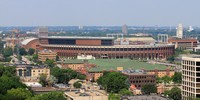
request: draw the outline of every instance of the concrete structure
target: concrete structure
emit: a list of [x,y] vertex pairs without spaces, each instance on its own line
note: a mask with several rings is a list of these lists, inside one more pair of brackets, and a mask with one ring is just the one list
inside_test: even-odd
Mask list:
[[185,100],[190,100],[186,97],[189,97],[200,98],[200,55],[187,55],[189,56],[182,57],[182,91],[181,89],[182,93],[182,99]]
[[95,59],[96,58],[91,55],[79,55],[78,54],[77,59],[86,60],[87,58],[87,60],[91,59]]
[[38,53],[38,60],[44,62],[46,61],[46,59],[54,60],[55,62],[57,54],[57,53],[51,50],[45,50],[47,49],[40,51]]
[[179,47],[183,49],[192,49],[193,47],[197,47],[197,44],[198,40],[196,39],[182,39],[170,38],[169,40],[168,38],[168,43],[173,44],[174,44],[176,49],[177,48]]
[[174,45],[170,44],[154,44],[126,45],[115,45],[114,42],[114,37],[83,37],[57,36],[48,36],[47,32],[40,32],[41,35],[39,35],[40,50],[45,50],[43,49],[52,50],[58,53],[57,54],[57,55],[63,57],[68,57],[68,59],[72,59],[77,58],[78,55],[91,55],[96,58],[126,58],[145,59],[165,59],[170,56],[174,55]]
[[122,33],[126,35],[128,35],[128,26],[126,24],[122,26]]
[[26,86],[31,87],[42,87],[42,85],[38,82],[23,82]]
[[97,92],[97,90],[91,91],[86,91],[83,89],[79,90],[81,91],[74,91],[64,92],[64,94],[67,99],[68,100],[108,100],[108,98],[107,94],[103,91],[98,90]]
[[168,43],[168,34],[158,34],[158,42],[161,43]]
[[149,84],[154,84],[155,86],[156,82],[156,75],[154,74],[148,74],[142,70],[123,70],[122,73],[127,76],[128,76],[128,79],[131,84],[134,84],[137,89],[141,89],[144,85]]
[[181,38],[183,38],[183,28],[182,24],[179,24],[177,28],[176,34],[177,38],[183,39]]
[[151,37],[129,37],[125,38],[117,38],[115,42],[115,45],[150,45],[155,44],[156,40]]
[[193,50],[193,52],[200,52],[200,47],[194,47]]
[[167,98],[166,98],[156,95],[141,95],[139,96],[124,96],[119,100],[172,100]]

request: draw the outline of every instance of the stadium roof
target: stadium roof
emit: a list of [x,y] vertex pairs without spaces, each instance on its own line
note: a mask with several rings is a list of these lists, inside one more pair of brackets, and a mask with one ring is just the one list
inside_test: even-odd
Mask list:
[[43,38],[56,39],[110,39],[108,40],[112,39],[111,40],[115,38],[113,37],[87,37],[73,36],[50,36],[46,37],[41,37]]
[[89,60],[89,63],[94,64],[98,67],[95,67],[89,70],[91,72],[101,71],[106,70],[106,71],[113,70],[117,70],[117,67],[123,67],[124,71],[126,69],[131,69],[135,70],[139,69],[150,70],[156,70],[154,69],[161,70],[166,70],[168,68],[172,69],[172,68],[162,65],[156,64],[152,64],[144,62],[136,61],[137,60],[125,59],[98,59],[94,60]]
[[[127,39],[130,41],[151,41],[151,42],[156,40],[151,37],[130,37],[128,38],[124,38]],[[117,41],[120,41],[121,38],[118,38]]]
[[26,45],[33,40],[38,39],[36,38],[28,38],[30,39],[26,39],[21,42],[22,45]]

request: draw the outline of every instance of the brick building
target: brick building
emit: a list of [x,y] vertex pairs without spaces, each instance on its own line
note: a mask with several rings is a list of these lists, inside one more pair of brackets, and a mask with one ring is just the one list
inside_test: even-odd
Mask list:
[[168,43],[173,44],[174,44],[176,49],[177,48],[179,47],[185,49],[192,49],[193,47],[197,47],[197,44],[198,40],[196,39],[182,39],[170,38],[169,40],[168,38]]
[[123,73],[123,74],[129,77],[128,78],[128,79],[131,84],[134,84],[137,89],[141,89],[142,87],[143,86],[147,84],[156,84],[156,75],[154,74],[147,74],[145,71],[141,70],[125,70],[121,72]]

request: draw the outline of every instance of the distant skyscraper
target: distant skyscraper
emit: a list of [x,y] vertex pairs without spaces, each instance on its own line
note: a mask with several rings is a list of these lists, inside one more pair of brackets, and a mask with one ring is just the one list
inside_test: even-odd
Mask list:
[[182,39],[183,37],[183,28],[182,24],[179,24],[177,28],[176,35],[177,37]]
[[128,26],[126,24],[122,26],[122,33],[126,35],[128,34]]
[[48,28],[46,27],[39,27],[37,33],[38,33],[38,37],[48,37]]
[[182,100],[192,100],[187,98],[189,97],[198,98],[200,98],[200,56],[198,55],[188,55],[182,58],[182,90],[181,88],[182,94]]

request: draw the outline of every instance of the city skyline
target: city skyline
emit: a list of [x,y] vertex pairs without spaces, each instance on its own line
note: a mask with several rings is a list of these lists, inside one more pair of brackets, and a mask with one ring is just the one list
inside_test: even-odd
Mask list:
[[22,0],[18,1],[4,0],[0,0],[0,9],[1,15],[0,22],[0,26],[80,26],[78,25],[87,26],[119,26],[125,24],[129,26],[156,26],[154,25],[163,26],[176,26],[181,23],[185,26],[200,26],[199,21],[200,14],[196,13],[200,7],[198,5],[200,1],[195,0],[191,1],[183,1],[179,0],[173,1],[175,0],[161,1],[157,0],[151,1],[142,0],[138,1],[134,0],[118,1],[112,0],[100,0],[102,1],[94,0],[86,0],[82,1],[74,0],[61,0],[57,1],[53,0],[36,0],[32,1]]

